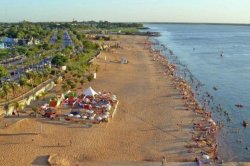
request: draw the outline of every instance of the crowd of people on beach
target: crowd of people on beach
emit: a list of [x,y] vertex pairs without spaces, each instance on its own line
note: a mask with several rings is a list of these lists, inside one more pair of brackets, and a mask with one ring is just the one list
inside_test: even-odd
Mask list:
[[[153,49],[152,45],[154,44],[159,46],[159,43],[151,43],[145,40],[144,47],[145,49],[149,49],[152,60],[157,62],[163,66],[164,70],[163,75],[173,78],[175,88],[179,90],[181,97],[184,101],[185,105],[187,111],[194,111],[194,116],[198,117],[194,120],[192,121],[193,127],[192,131],[191,129],[193,144],[186,145],[189,153],[194,153],[195,160],[200,161],[209,159],[218,160],[218,145],[216,142],[216,134],[218,129],[224,125],[221,123],[216,123],[212,118],[212,112],[208,109],[207,104],[208,106],[213,98],[209,93],[206,97],[211,100],[206,99],[202,107],[196,99],[196,93],[193,92],[193,88],[192,87],[186,79],[182,78],[178,73],[177,66],[170,63],[166,57],[161,54],[161,51]],[[183,74],[186,78],[188,68],[184,68]],[[202,84],[195,85],[194,91],[198,91],[198,86]],[[190,75],[190,82],[192,83],[194,82],[194,78]],[[172,55],[174,54],[171,49],[168,54]]]

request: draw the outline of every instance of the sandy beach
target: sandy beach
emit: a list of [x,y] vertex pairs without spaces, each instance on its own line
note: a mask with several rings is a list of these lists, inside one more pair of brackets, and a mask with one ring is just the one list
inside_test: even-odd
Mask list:
[[[144,48],[144,43],[147,37],[131,36],[121,36],[119,40],[122,48],[109,52],[104,52],[93,62],[101,65],[100,70],[97,74],[97,79],[90,83],[83,85],[82,90],[90,86],[97,91],[109,91],[117,95],[120,103],[115,116],[110,123],[104,123],[87,127],[82,126],[78,124],[63,124],[57,121],[29,119],[22,120],[5,128],[0,128],[0,160],[2,165],[42,165],[47,164],[48,156],[54,155],[53,160],[61,161],[61,165],[84,165],[84,163],[104,165],[104,163],[135,162],[160,162],[165,155],[167,162],[177,162],[194,161],[196,156],[193,152],[189,152],[187,146],[193,144],[191,131],[193,124],[194,112],[188,111],[184,101],[181,96],[179,90],[175,88],[174,81],[174,77],[166,76],[164,66],[153,60],[149,50]],[[120,64],[120,57],[127,57],[129,64]],[[109,63],[105,63],[105,56]],[[41,134],[34,134],[41,131]]]

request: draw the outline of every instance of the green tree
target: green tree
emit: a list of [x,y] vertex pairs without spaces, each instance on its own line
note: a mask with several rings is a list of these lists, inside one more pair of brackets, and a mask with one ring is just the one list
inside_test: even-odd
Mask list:
[[25,33],[21,31],[20,30],[17,34],[17,38],[19,39],[23,39],[25,37]]
[[0,65],[0,78],[8,77],[9,76],[9,72],[8,71],[4,66]]
[[83,40],[82,42],[83,46],[87,49],[94,49],[98,48],[98,44],[96,44],[88,40]]
[[62,66],[65,65],[66,61],[67,63],[68,58],[62,55],[57,55],[52,59],[51,63],[58,66]]
[[45,50],[49,50],[50,49],[48,44],[46,43],[45,42],[42,46],[43,49]]
[[94,78],[93,74],[91,74],[87,76],[87,79],[90,83]]

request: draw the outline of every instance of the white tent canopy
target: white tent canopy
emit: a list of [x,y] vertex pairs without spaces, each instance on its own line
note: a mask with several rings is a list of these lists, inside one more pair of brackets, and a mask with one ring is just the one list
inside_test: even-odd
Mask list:
[[97,95],[97,91],[96,93],[92,88],[93,87],[90,87],[84,91],[83,94],[86,96],[93,96]]

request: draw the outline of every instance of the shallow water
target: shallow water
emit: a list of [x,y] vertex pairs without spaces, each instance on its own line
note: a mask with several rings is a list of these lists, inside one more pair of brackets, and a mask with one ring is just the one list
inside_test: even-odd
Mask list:
[[[248,120],[250,123],[250,26],[228,25],[211,25],[199,24],[195,25],[189,24],[146,24],[145,26],[150,28],[150,31],[160,32],[162,36],[153,38],[151,39],[159,42],[158,49],[160,49],[160,44],[168,48],[161,52],[171,59],[172,57],[172,63],[177,63],[175,56],[177,57],[180,65],[188,68],[193,75],[202,85],[199,90],[199,96],[197,96],[201,102],[204,101],[204,97],[208,93],[213,96],[213,100],[207,107],[213,112],[214,120],[223,121],[225,127],[219,132],[218,139],[220,156],[225,160],[230,161],[250,161],[250,127],[245,129],[242,125],[242,120]],[[235,107],[235,104],[241,104],[245,107],[241,108]],[[175,54],[171,56],[169,52],[170,48],[173,52]],[[215,107],[220,107],[223,109],[219,111]],[[215,86],[218,90],[213,90]]]

